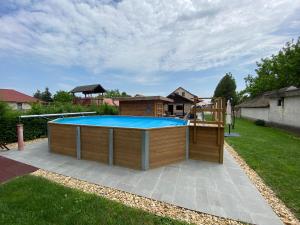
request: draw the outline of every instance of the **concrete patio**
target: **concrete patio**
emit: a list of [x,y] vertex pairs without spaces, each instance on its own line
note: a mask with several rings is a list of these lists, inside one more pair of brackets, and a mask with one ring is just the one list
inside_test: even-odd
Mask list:
[[157,200],[163,201],[186,208],[210,214],[256,224],[270,224],[274,225],[282,223],[279,218],[272,210],[255,187],[250,181],[243,171],[225,149],[224,154],[224,165],[200,161],[194,161],[190,160],[175,164],[146,171],[138,171],[121,167],[104,165],[97,162],[82,160],[77,160],[71,157],[55,154],[48,152],[47,139],[39,142],[26,145],[25,150],[23,152],[14,150],[0,153],[0,155],[50,171],[69,176],[90,182],[114,188]]

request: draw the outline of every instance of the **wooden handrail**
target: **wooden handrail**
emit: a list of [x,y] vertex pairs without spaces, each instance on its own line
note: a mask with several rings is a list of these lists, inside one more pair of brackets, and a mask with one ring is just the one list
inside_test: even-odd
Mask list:
[[[225,102],[224,98],[218,97],[216,98],[200,98],[203,99],[212,99],[212,103],[211,108],[197,108],[198,98],[194,98],[194,102],[193,106],[190,111],[190,114],[193,114],[194,118],[193,119],[193,127],[194,125],[193,134],[193,142],[197,144],[197,125],[202,124],[200,125],[205,125],[205,124],[209,125],[214,124],[218,126],[218,131],[217,144],[220,145],[221,143],[221,127],[225,127]],[[212,121],[205,121],[205,118],[203,121],[197,119],[197,113],[203,113],[205,112],[211,112],[212,116]]]

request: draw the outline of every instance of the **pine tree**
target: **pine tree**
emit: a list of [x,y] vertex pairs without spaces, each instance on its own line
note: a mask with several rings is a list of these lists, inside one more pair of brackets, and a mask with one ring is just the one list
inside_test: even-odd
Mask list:
[[234,79],[232,74],[229,72],[230,73],[226,73],[226,75],[221,79],[216,88],[214,92],[214,97],[223,97],[227,100],[232,100],[233,104],[237,103],[236,102],[236,84],[235,79]]

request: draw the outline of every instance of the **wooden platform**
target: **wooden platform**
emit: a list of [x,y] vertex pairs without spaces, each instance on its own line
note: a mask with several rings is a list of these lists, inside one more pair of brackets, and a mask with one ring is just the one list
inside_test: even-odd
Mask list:
[[[218,126],[217,126],[210,124],[205,126],[203,125],[196,126],[196,140],[194,140],[194,126],[190,126],[189,145],[189,157],[190,159],[210,161],[213,162],[223,163],[223,156],[224,134],[224,128],[220,126],[220,132],[218,135]],[[220,138],[219,140],[217,139]]]

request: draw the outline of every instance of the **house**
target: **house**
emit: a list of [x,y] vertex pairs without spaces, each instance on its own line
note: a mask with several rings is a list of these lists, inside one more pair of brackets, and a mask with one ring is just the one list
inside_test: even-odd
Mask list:
[[27,110],[31,109],[31,104],[37,102],[41,101],[33,97],[17,91],[12,89],[0,89],[0,101],[6,102],[12,109],[17,110]]
[[197,98],[197,96],[191,93],[185,89],[181,87],[178,87],[178,88],[168,95],[167,98],[171,99],[174,101],[169,103],[165,106],[165,111],[167,111],[168,115],[171,116],[183,116],[190,112],[190,110],[193,104],[195,98]]
[[135,97],[123,97],[117,98],[119,101],[119,111],[120,115],[124,115],[145,116],[151,116],[160,117],[165,115],[164,110],[164,106],[165,104],[173,102],[173,100],[165,97],[159,96],[139,96]]
[[237,106],[240,110],[241,117],[255,120],[260,119],[275,125],[290,127],[300,128],[300,88],[289,86],[291,87],[280,88],[282,89],[267,92],[255,98],[249,100]]
[[[89,105],[93,104],[100,105],[104,103],[103,94],[107,91],[99,84],[94,84],[90,85],[78,86],[71,90],[70,93],[72,93],[74,96],[73,104]],[[76,93],[80,93],[85,96],[83,97],[81,97],[75,96]],[[93,96],[93,94],[97,94],[99,96]]]

